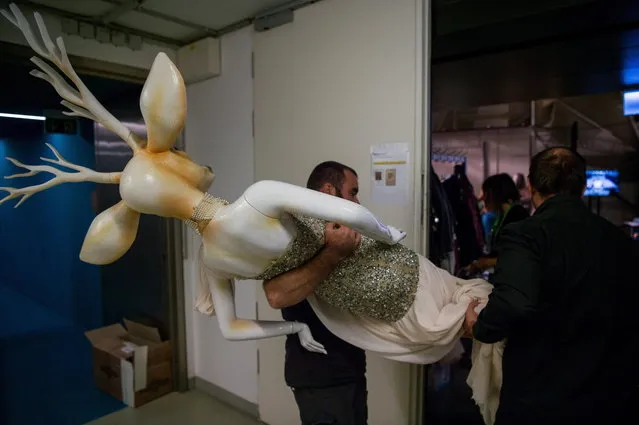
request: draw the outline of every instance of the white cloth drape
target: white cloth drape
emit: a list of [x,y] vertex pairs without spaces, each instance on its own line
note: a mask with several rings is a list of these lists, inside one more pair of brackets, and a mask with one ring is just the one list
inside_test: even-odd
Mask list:
[[[431,364],[448,357],[456,357],[460,347],[460,337],[467,307],[473,299],[481,300],[479,309],[485,304],[493,286],[481,279],[465,280],[454,277],[450,273],[438,268],[425,258],[420,256],[420,271],[419,282],[414,303],[402,319],[394,323],[388,323],[361,316],[356,316],[332,306],[313,295],[307,299],[322,322],[332,333],[351,344],[389,359],[404,362],[422,364]],[[504,345],[496,344],[482,344],[475,341],[472,356],[473,365],[467,381],[473,391],[473,398],[478,405],[486,423],[492,425],[498,404],[501,381],[501,357]]]

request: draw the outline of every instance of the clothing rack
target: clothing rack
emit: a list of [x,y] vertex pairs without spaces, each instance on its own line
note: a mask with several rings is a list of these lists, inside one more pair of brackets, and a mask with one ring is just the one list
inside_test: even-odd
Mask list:
[[462,164],[466,164],[467,160],[467,156],[457,153],[438,153],[434,152],[430,155],[433,162],[447,163]]

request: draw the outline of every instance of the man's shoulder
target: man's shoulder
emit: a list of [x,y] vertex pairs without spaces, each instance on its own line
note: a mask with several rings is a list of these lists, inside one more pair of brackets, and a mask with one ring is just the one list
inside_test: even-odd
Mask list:
[[537,234],[542,228],[544,220],[538,216],[532,215],[534,216],[529,216],[517,221],[512,222],[505,225],[503,230],[505,234],[513,236],[518,236],[516,235],[525,236],[529,236]]
[[544,220],[540,220],[540,218],[535,216],[531,216],[522,220],[510,223],[504,226],[498,243],[496,249],[498,253],[505,249],[514,249],[518,251],[531,251],[540,254],[543,252],[546,241],[545,235],[547,234],[544,230]]

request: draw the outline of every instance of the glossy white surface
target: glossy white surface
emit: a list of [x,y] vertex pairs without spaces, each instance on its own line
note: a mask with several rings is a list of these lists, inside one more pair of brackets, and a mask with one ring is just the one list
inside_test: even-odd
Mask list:
[[120,202],[99,214],[93,221],[85,237],[80,254],[80,259],[85,262],[98,265],[103,265],[112,263],[124,255],[132,245],[135,240],[138,228],[140,213],[128,207],[124,201]]
[[[120,194],[130,207],[142,213],[156,215],[164,217],[172,217],[184,220],[190,218],[194,209],[203,197],[203,192],[197,189],[197,185],[186,181],[173,164],[161,161],[166,157],[175,156],[172,151],[156,154],[150,154],[144,150],[137,153],[129,162],[122,173],[120,185]],[[205,170],[203,166],[198,168]]]
[[218,276],[224,277],[237,276],[251,277],[256,276],[265,270],[271,262],[283,254],[296,236],[296,230],[286,215],[280,220],[266,216],[248,203],[243,195],[236,201],[220,210],[213,221],[205,228],[202,235],[203,243],[203,259],[204,265]]
[[366,208],[358,204],[333,196],[286,183],[266,180],[256,183],[247,189],[244,196],[249,203],[265,215],[275,218],[280,218],[286,212],[301,214],[343,224],[371,238],[394,245],[406,237],[406,233],[382,223]]
[[155,59],[142,91],[140,99],[140,109],[148,129],[147,151],[152,152],[163,152],[173,147],[177,137],[183,128],[186,116],[186,89],[181,74],[165,53],[159,53]]

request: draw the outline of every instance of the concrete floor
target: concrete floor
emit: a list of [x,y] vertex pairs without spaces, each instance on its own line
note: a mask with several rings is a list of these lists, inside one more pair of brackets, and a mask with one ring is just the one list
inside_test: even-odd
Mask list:
[[207,394],[197,390],[184,393],[172,393],[159,399],[138,408],[127,408],[86,424],[87,425],[211,425],[260,425],[261,423],[254,418],[239,412],[213,398]]

